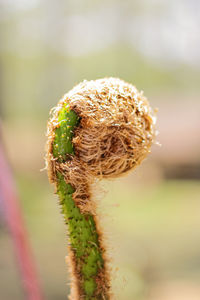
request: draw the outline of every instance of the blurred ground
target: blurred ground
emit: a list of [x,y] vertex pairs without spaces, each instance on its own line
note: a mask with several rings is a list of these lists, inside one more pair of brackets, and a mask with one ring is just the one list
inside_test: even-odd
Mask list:
[[[46,299],[65,299],[69,290],[67,269],[65,262],[67,239],[56,197],[44,171],[40,172],[44,165],[44,150],[46,125],[50,108],[54,106],[60,97],[82,79],[94,79],[107,76],[118,76],[142,89],[153,107],[158,107],[158,140],[163,146],[154,146],[151,155],[137,171],[125,178],[102,184],[107,192],[100,204],[99,209],[106,232],[113,268],[113,289],[117,300],[200,300],[200,237],[199,233],[200,221],[200,122],[199,81],[200,75],[199,0],[160,1],[156,0],[144,1],[72,1],[20,0],[10,1],[0,0],[0,113],[3,143],[14,174],[42,285]],[[4,218],[4,213],[0,201],[0,289],[1,299],[24,299],[23,292],[12,242]]]

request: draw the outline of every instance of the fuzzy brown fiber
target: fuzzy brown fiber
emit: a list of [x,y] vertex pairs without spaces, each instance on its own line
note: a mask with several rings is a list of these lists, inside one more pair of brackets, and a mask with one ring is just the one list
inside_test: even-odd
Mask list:
[[73,142],[78,156],[80,160],[87,164],[89,171],[95,176],[101,178],[109,177],[110,178],[116,177],[136,167],[145,157],[150,152],[150,148],[154,135],[154,117],[148,102],[146,98],[133,86],[117,78],[107,78],[94,81],[85,81],[78,85],[64,97],[64,101],[69,101],[71,109],[75,111],[81,118],[81,126],[77,129]]

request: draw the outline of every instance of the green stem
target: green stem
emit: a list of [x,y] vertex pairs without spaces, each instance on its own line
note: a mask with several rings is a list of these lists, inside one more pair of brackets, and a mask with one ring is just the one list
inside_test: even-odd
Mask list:
[[[56,173],[57,181],[57,194],[59,195],[60,203],[66,224],[68,223],[69,239],[75,260],[75,265],[75,269],[78,285],[79,295],[80,299],[105,299],[107,298],[102,292],[98,290],[97,279],[99,275],[104,269],[103,251],[100,245],[99,238],[94,217],[91,213],[82,213],[73,199],[73,194],[75,190],[72,185],[66,182],[63,175],[59,172]],[[69,109],[68,105],[65,105],[60,111],[58,117],[58,125],[55,131],[55,136],[53,144],[53,156],[61,163],[71,159],[75,155],[73,147],[72,140],[74,130],[79,123],[79,119],[75,112]]]

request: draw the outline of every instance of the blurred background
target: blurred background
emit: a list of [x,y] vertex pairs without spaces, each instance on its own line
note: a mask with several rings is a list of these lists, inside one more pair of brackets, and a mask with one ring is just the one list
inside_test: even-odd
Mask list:
[[[117,300],[200,300],[200,126],[200,101],[199,97],[200,85],[200,2],[196,0],[137,0],[133,1],[93,0],[78,1],[26,0],[0,0],[0,100],[1,142],[6,150],[6,154],[12,169],[33,251],[42,288],[46,299],[65,299],[69,292],[67,268],[64,261],[67,251],[66,231],[53,187],[49,183],[45,171],[39,172],[44,166],[44,151],[46,126],[50,108],[54,106],[62,95],[83,79],[95,79],[107,76],[119,77],[132,83],[146,95],[154,108],[159,108],[157,128],[159,132],[157,139],[163,146],[153,146],[151,155],[134,173],[125,178],[103,183],[103,188],[106,192],[105,198],[100,202],[100,211],[106,232],[113,269],[113,289]],[[0,197],[0,288],[1,300],[25,299],[12,240],[4,216],[5,212]]]

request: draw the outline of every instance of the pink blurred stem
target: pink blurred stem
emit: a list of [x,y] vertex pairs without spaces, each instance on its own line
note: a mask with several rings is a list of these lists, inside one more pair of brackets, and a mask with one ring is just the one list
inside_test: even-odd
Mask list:
[[7,223],[12,236],[17,257],[20,269],[24,287],[28,300],[39,300],[43,299],[38,280],[35,266],[24,223],[20,209],[19,201],[17,193],[13,179],[12,174],[6,159],[6,158],[2,147],[0,143],[0,189]]

